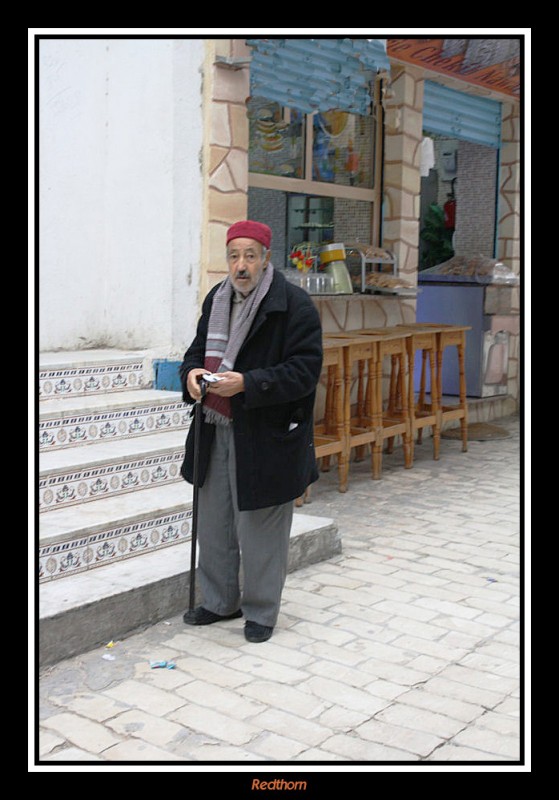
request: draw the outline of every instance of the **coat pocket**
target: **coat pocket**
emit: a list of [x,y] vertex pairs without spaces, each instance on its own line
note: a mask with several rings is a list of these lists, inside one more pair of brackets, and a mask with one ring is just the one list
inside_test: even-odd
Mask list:
[[288,410],[280,415],[271,416],[267,421],[272,437],[276,439],[297,439],[306,425],[304,409],[300,408],[293,410]]

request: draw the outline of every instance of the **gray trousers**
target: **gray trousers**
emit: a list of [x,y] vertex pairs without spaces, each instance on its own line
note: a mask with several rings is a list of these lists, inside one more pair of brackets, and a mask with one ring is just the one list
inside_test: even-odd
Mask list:
[[237,482],[234,439],[232,426],[217,425],[206,479],[198,494],[198,533],[199,553],[198,568],[199,584],[205,608],[220,615],[228,615],[241,607],[244,618],[267,626],[275,626],[278,617],[282,593],[287,571],[290,533],[293,514],[293,503],[250,511],[239,511],[237,501]]

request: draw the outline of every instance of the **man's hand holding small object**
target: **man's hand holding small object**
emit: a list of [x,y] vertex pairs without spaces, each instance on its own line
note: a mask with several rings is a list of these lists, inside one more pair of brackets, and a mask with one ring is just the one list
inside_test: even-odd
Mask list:
[[208,391],[211,389],[212,394],[224,397],[230,397],[244,391],[244,379],[242,374],[234,371],[226,371],[219,374],[204,374],[200,377],[206,382]]

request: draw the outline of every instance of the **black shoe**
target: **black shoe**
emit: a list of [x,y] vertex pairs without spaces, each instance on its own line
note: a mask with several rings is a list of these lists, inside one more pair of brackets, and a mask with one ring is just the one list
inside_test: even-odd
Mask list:
[[257,643],[266,641],[271,638],[273,631],[273,627],[265,626],[252,621],[246,621],[244,631],[246,640],[250,642]]
[[242,611],[239,609],[231,614],[229,615],[220,615],[210,611],[201,606],[197,606],[195,609],[187,611],[183,616],[183,620],[186,624],[202,626],[203,625],[209,625],[221,621],[236,619],[242,617]]

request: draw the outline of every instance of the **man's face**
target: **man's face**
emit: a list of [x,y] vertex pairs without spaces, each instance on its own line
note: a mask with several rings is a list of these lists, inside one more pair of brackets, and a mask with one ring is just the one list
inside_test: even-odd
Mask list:
[[235,289],[245,295],[252,291],[257,285],[263,272],[269,261],[270,255],[269,251],[263,256],[264,249],[262,243],[249,238],[237,238],[230,241],[227,247],[227,260],[230,278]]

